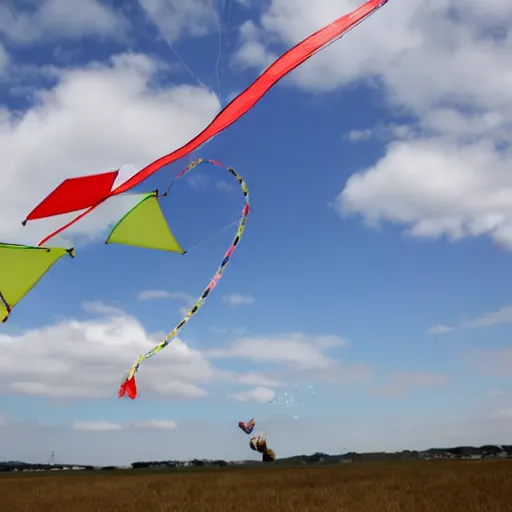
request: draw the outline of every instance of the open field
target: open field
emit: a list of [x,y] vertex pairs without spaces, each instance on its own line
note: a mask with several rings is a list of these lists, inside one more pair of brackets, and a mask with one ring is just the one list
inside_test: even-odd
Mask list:
[[324,467],[280,467],[234,468],[188,471],[171,471],[133,470],[109,472],[29,473],[10,473],[0,476],[0,510],[7,512],[237,512],[311,511],[338,512],[503,512],[512,511],[512,461],[438,461],[427,462],[384,464],[358,464]]

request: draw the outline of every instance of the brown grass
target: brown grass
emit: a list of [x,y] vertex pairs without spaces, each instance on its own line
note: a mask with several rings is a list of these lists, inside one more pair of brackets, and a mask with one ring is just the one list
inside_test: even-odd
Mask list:
[[157,471],[145,470],[104,473],[91,472],[59,474],[11,473],[0,477],[0,511],[5,512],[278,512],[321,512],[503,512],[512,511],[512,461],[475,461],[467,462],[434,462],[383,464],[359,464],[325,467],[304,467],[286,468],[276,466],[252,469],[237,469],[233,468],[198,471]]

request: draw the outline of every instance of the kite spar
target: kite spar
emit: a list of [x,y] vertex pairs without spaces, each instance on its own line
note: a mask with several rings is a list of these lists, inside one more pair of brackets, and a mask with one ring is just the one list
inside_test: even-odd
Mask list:
[[[148,352],[140,356],[133,365],[121,386],[118,394],[119,398],[126,396],[132,399],[137,398],[137,389],[135,375],[143,361],[154,356],[168,345],[196,312],[200,309],[221,278],[231,258],[237,247],[244,232],[250,208],[249,195],[246,183],[233,168],[224,166],[215,160],[207,160],[199,159],[191,164],[177,175],[176,180],[199,165],[208,163],[225,169],[236,178],[241,188],[244,198],[244,205],[239,220],[236,234],[232,242],[215,274],[194,305],[177,325],[161,342]],[[142,244],[128,237],[130,229],[123,230],[123,220],[130,223],[130,211],[114,228],[107,242],[123,243],[129,245],[141,245],[148,248],[147,241]],[[167,250],[184,254],[185,252],[173,238],[168,241]],[[144,202],[151,199],[151,193],[138,204],[144,206]],[[132,212],[137,211],[133,208]]]
[[39,243],[40,246],[75,223],[111,197],[129,191],[163,167],[184,157],[227,128],[248,112],[273,86],[289,73],[314,55],[334,42],[386,4],[389,0],[369,0],[352,12],[337,19],[308,37],[286,52],[265,70],[253,83],[226,106],[205,129],[183,146],[151,163],[118,186],[113,188],[119,170],[96,175],[79,177],[66,180],[36,207],[32,210],[23,223],[28,221],[87,209],[62,227],[50,234]]

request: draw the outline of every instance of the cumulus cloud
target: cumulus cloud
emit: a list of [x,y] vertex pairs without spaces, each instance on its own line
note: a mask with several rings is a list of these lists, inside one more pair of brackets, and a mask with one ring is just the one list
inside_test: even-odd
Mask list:
[[[265,362],[275,364],[287,364],[300,369],[307,370],[327,369],[335,365],[335,360],[325,354],[325,348],[322,343],[323,337],[317,338],[298,333],[293,333],[270,337],[258,336],[242,338],[234,342],[227,348],[208,351],[209,357],[218,358],[247,359],[256,362]],[[332,338],[332,343],[336,340],[338,346],[344,346],[345,342],[340,338]]]
[[[3,157],[3,177],[0,187],[0,234],[2,238],[14,242],[35,243],[43,236],[69,219],[68,215],[55,219],[31,222],[22,230],[20,223],[31,209],[65,178],[105,171],[131,161],[131,165],[122,167],[121,174],[130,173],[184,143],[207,124],[218,108],[216,96],[196,87],[164,85],[166,69],[164,65],[142,54],[122,54],[113,56],[108,63],[92,63],[84,68],[51,70],[56,85],[35,91],[31,96],[31,106],[23,113],[0,109],[0,151]],[[66,232],[66,236],[84,235],[92,238],[116,219],[133,203],[134,199],[128,196],[118,201],[110,201]],[[151,119],[151,129],[144,123],[144,119]]]
[[[25,395],[62,401],[85,399],[101,399],[115,396],[121,380],[138,356],[154,347],[161,337],[150,334],[136,318],[120,309],[98,301],[83,303],[84,312],[89,316],[83,319],[64,318],[55,323],[13,334],[0,334],[0,350],[3,355],[0,361],[0,387],[9,395]],[[214,384],[222,386],[223,394],[244,386],[260,389],[282,387],[288,384],[278,370],[279,365],[296,362],[295,367],[313,368],[330,366],[334,371],[336,363],[321,354],[335,341],[329,337],[319,337],[311,351],[291,359],[286,356],[279,356],[279,350],[285,350],[284,345],[276,352],[255,359],[255,363],[265,363],[271,360],[276,366],[274,373],[258,369],[247,372],[216,368],[208,357],[251,357],[251,352],[243,341],[226,349],[204,353],[191,347],[178,337],[156,357],[145,362],[143,370],[137,376],[140,394],[145,396],[184,399],[200,399],[207,396]],[[286,345],[290,351],[299,347],[304,335],[293,335]],[[283,338],[269,336],[262,348],[271,346],[273,338],[278,345],[283,343]],[[302,362],[301,357],[317,358],[308,364]],[[79,424],[81,428],[91,423]],[[253,339],[248,342],[259,344]]]
[[[65,399],[114,397],[121,379],[138,355],[147,351],[155,345],[156,341],[144,328],[137,319],[121,311],[114,310],[85,320],[63,319],[57,323],[25,331],[17,335],[0,334],[0,346],[3,356],[0,362],[0,386],[8,393]],[[138,377],[141,394],[191,399],[200,398],[208,393],[202,386],[222,378],[222,373],[214,368],[204,355],[188,346],[181,339],[175,339],[171,345],[157,357],[147,362]]]
[[[469,0],[463,4],[455,0],[437,0],[419,5],[407,0],[394,0],[342,39],[297,69],[285,82],[306,91],[329,91],[357,82],[382,88],[393,110],[412,119],[410,124],[395,132],[383,156],[374,165],[351,176],[337,200],[338,209],[342,215],[359,215],[371,225],[381,222],[391,222],[404,227],[405,232],[412,236],[434,238],[445,236],[452,240],[483,235],[512,250],[512,179],[510,175],[512,131],[509,121],[512,110],[511,96],[512,76],[508,63],[512,57],[512,4],[506,0],[496,0],[483,4],[477,0]],[[319,0],[312,10],[307,0],[272,0],[257,25],[243,26],[240,33],[243,45],[234,60],[259,69],[265,67],[277,43],[287,47],[360,4],[356,1]],[[348,135],[353,140],[362,140],[370,136],[371,127],[362,127]]]
[[42,0],[36,3],[23,0],[15,2],[6,2],[0,6],[0,34],[14,43],[24,44],[31,43],[39,43],[43,40],[54,39],[81,39],[85,36],[92,36],[98,38],[121,38],[129,28],[129,24],[125,17],[98,0],[82,0],[77,4],[64,0]]
[[232,306],[246,305],[253,304],[256,300],[250,295],[246,295],[234,293],[234,294],[223,296],[222,300]]
[[[349,385],[367,382],[373,379],[373,367],[363,362],[346,361],[328,354],[330,350],[347,346],[347,341],[335,335],[319,336],[312,336],[302,333],[286,333],[265,336],[250,336],[237,339],[227,347],[215,349],[205,352],[211,358],[243,360],[258,364],[264,363],[267,370],[280,368],[280,375],[308,374],[309,378],[322,380],[337,385]],[[276,387],[275,383],[255,383],[254,385],[264,387]]]
[[343,214],[360,213],[371,226],[384,219],[409,226],[407,232],[414,237],[436,238],[444,235],[455,241],[469,236],[491,235],[495,240],[508,244],[512,196],[512,180],[509,185],[509,156],[505,153],[494,152],[492,141],[482,141],[467,145],[451,142],[440,137],[409,142],[394,142],[388,147],[386,156],[365,172],[356,174],[350,177],[345,188],[338,198],[338,205]]

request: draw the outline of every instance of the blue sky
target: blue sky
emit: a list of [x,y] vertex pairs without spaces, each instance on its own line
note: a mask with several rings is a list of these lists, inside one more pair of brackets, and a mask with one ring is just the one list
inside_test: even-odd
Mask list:
[[[279,457],[299,452],[419,448],[449,444],[510,443],[512,352],[509,339],[512,320],[510,262],[512,216],[508,112],[512,112],[505,65],[512,55],[509,2],[496,0],[483,7],[473,0],[459,17],[449,16],[456,3],[446,0],[418,9],[403,0],[395,0],[340,41],[291,74],[242,119],[193,154],[232,165],[249,183],[252,207],[244,238],[223,278],[205,306],[170,347],[140,367],[140,397],[134,402],[116,400],[117,386],[135,358],[172,329],[215,271],[234,233],[234,226],[183,256],[103,244],[110,225],[126,210],[127,202],[114,201],[56,241],[77,246],[77,258],[62,260],[19,305],[0,334],[0,426],[3,438],[0,459],[45,460],[53,448],[58,459],[87,463],[128,463],[137,459],[205,457],[246,458],[254,457],[236,423],[253,415]],[[139,168],[180,146],[200,131],[229,99],[249,85],[272,59],[313,31],[356,6],[358,2],[321,0],[313,12],[306,0],[273,0],[262,7],[234,0],[143,1],[125,9],[117,2],[84,1],[73,11],[61,0],[44,0],[36,9],[29,3],[9,6],[13,21],[0,23],[0,149],[4,157],[0,230],[4,241],[34,243],[63,222],[61,218],[19,226],[26,213],[64,179],[130,164]],[[181,245],[188,249],[237,219],[243,202],[234,179],[222,170],[204,165],[177,182],[161,206]],[[166,188],[189,157],[143,182],[137,192]],[[220,63],[217,69],[219,33],[215,13],[219,14],[223,31]],[[192,70],[194,78],[180,65],[168,41]],[[219,443],[208,445],[204,433],[214,433]],[[492,37],[501,27],[509,38]]]

